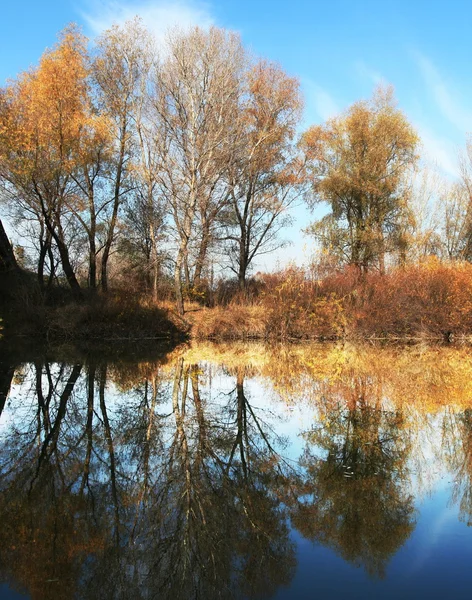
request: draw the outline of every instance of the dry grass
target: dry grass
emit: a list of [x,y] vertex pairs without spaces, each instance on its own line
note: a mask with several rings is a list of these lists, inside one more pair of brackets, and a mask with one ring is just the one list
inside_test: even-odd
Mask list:
[[266,337],[266,315],[264,307],[259,305],[246,305],[232,304],[225,307],[217,307],[210,309],[205,308],[195,312],[186,314],[186,317],[189,321],[191,325],[191,334],[194,339],[219,339],[223,340],[240,339],[261,339]]
[[51,308],[44,308],[41,321],[47,338],[51,340],[73,340],[80,339],[104,341],[178,339],[186,336],[188,329],[188,324],[166,307],[161,306],[146,298],[139,298],[127,297],[122,294],[112,294],[106,297],[101,296],[82,304],[73,303]]
[[287,340],[386,339],[442,339],[447,340],[470,337],[472,333],[472,265],[468,263],[445,263],[432,259],[420,264],[394,269],[385,275],[372,273],[362,276],[353,268],[335,272],[321,280],[315,279],[310,272],[293,267],[274,274],[262,276],[258,295],[243,303],[234,301],[223,307],[190,312],[186,315],[191,325],[192,336],[197,339],[268,339]]

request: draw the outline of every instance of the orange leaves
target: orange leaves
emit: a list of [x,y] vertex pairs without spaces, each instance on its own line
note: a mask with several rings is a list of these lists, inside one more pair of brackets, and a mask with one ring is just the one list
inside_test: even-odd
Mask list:
[[345,324],[342,303],[334,294],[324,294],[318,281],[313,281],[303,269],[292,266],[279,273],[264,276],[265,289],[262,295],[262,301],[267,317],[267,327],[268,335],[286,339],[291,338],[317,338],[336,337],[344,328]]
[[55,147],[60,155],[65,158],[70,145],[77,137],[82,126],[85,115],[88,109],[87,88],[87,74],[85,50],[85,41],[75,29],[65,30],[58,46],[44,54],[37,69],[32,73],[27,82],[20,82],[18,102],[24,104],[27,117],[24,124],[26,129],[37,128],[40,146]]
[[243,117],[252,131],[252,143],[259,156],[265,155],[271,148],[274,155],[280,149],[275,146],[282,143],[286,139],[292,139],[295,133],[295,127],[300,115],[302,104],[299,89],[299,83],[297,79],[288,76],[278,65],[264,61],[259,61],[247,74],[248,96]]
[[[255,305],[231,306],[223,310],[213,309],[206,312],[206,318],[212,322],[211,337],[220,337],[237,336],[238,329],[244,332],[243,337],[290,339],[379,338],[429,338],[443,340],[455,335],[466,337],[472,335],[472,265],[468,263],[442,263],[437,260],[430,260],[420,264],[392,270],[386,274],[370,273],[361,277],[358,269],[351,267],[317,278],[315,273],[293,266],[279,272],[260,276],[260,288]],[[229,323],[217,322],[216,315],[221,312]],[[204,338],[208,334],[198,326],[198,336]],[[249,325],[249,313],[252,309],[252,323]]]
[[57,46],[43,54],[38,67],[21,75],[3,91],[4,109],[2,113],[2,138],[7,139],[10,151],[8,168],[13,179],[33,177],[52,178],[69,173],[86,159],[90,149],[106,143],[108,134],[105,120],[94,113],[89,88],[89,69],[85,38],[73,27],[69,27],[61,35]]

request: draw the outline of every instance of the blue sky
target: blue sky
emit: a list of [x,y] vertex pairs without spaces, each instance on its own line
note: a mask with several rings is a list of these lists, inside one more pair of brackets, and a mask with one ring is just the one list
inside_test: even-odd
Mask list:
[[[239,31],[244,42],[257,54],[279,62],[289,73],[299,77],[305,97],[305,125],[322,121],[342,110],[357,99],[369,96],[377,83],[386,82],[394,85],[399,104],[417,129],[423,141],[425,158],[436,163],[444,174],[453,178],[457,172],[457,153],[465,144],[467,133],[472,132],[472,77],[470,63],[472,52],[472,0],[398,0],[391,2],[380,0],[281,1],[277,0],[216,0],[205,2],[194,0],[137,0],[24,0],[16,2],[5,0],[0,23],[0,84],[36,63],[45,48],[55,43],[57,33],[70,21],[79,23],[87,35],[92,37],[112,24],[140,14],[151,29],[159,36],[173,23],[209,25],[214,24]],[[284,251],[283,258],[299,257],[304,243],[299,231],[309,218],[303,210],[298,210],[296,226],[286,233],[295,242],[292,249]]]

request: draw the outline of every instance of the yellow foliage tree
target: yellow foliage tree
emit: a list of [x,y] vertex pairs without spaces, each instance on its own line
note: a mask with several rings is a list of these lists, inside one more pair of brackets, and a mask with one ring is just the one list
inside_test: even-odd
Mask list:
[[402,250],[403,239],[402,230],[409,217],[407,172],[414,166],[418,158],[416,152],[418,137],[403,113],[396,107],[392,87],[378,89],[370,100],[356,102],[341,116],[329,120],[326,124],[310,128],[304,135],[301,143],[308,161],[313,194],[312,204],[322,201],[330,203],[331,212],[309,229],[320,241],[323,246],[339,257],[342,262],[355,265],[364,271],[373,266],[378,266],[383,272],[385,253],[394,249]]
[[79,172],[89,172],[90,163],[96,160],[96,148],[101,148],[105,142],[106,131],[93,109],[90,95],[88,59],[86,47],[86,39],[73,25],[61,32],[58,44],[43,54],[38,67],[22,74],[1,91],[0,118],[0,175],[7,184],[13,198],[28,206],[47,229],[50,241],[54,241],[60,256],[63,271],[73,292],[80,297],[80,287],[69,254],[66,226],[66,216],[81,211],[82,191],[77,185]]

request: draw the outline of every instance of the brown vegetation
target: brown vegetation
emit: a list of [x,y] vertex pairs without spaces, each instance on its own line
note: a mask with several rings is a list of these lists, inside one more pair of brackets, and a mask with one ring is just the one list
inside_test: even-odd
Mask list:
[[[26,336],[34,338],[38,343],[46,341],[51,343],[76,342],[85,341],[93,345],[138,341],[142,343],[148,341],[154,343],[160,340],[184,340],[187,336],[188,324],[165,306],[158,306],[148,298],[132,297],[117,292],[103,296],[92,296],[79,303],[70,299],[70,294],[66,295],[64,302],[60,302],[60,290],[58,290],[52,305],[38,304],[22,299],[15,298],[15,306],[19,309],[17,314],[7,308],[4,312],[5,318],[5,333],[7,337]],[[24,298],[31,299],[27,290]]]
[[358,269],[348,268],[335,272],[320,280],[315,278],[311,272],[293,267],[275,274],[261,276],[258,294],[249,302],[244,304],[239,297],[224,306],[192,313],[192,333],[195,338],[246,339],[250,338],[283,339],[399,338],[436,338],[450,341],[456,336],[470,336],[472,332],[472,264],[459,262],[451,263],[430,259],[422,263],[394,269],[383,275],[373,271],[360,277]]

